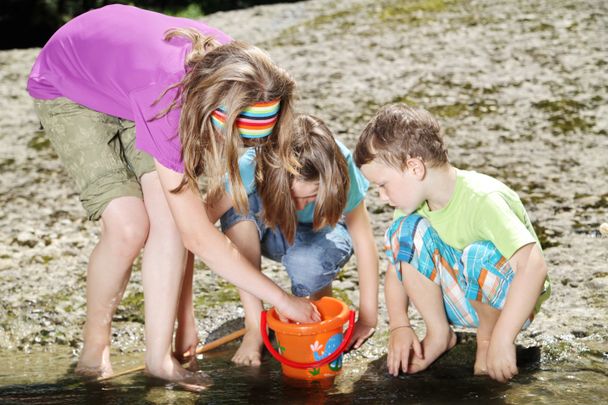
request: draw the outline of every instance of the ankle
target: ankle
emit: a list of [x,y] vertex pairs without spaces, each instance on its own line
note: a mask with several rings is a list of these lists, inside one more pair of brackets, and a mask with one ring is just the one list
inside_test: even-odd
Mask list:
[[102,349],[111,345],[111,329],[108,324],[108,327],[92,327],[86,323],[83,334],[84,338],[84,345],[93,348],[98,348]]
[[159,378],[164,380],[173,381],[180,381],[184,379],[189,377],[192,373],[183,367],[174,359],[170,358],[168,361],[158,362],[153,363],[146,361],[145,368],[145,374],[149,376]]
[[448,323],[444,323],[446,324],[439,324],[431,326],[427,325],[427,335],[438,336],[436,337],[448,336],[452,336],[450,335],[454,333],[452,329]]
[[483,336],[477,335],[476,337],[476,341],[477,345],[489,345],[491,339],[490,336]]
[[147,351],[144,359],[145,365],[146,370],[155,375],[166,373],[172,374],[176,368],[183,369],[177,360],[170,351],[161,355],[154,356],[150,355],[151,351]]
[[96,358],[100,359],[109,358],[110,352],[110,342],[88,342],[86,340],[81,351],[80,358]]

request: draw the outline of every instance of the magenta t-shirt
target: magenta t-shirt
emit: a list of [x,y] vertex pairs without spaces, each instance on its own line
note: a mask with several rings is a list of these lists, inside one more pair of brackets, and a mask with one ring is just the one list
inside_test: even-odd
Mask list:
[[161,118],[154,120],[149,120],[169,105],[176,93],[175,89],[168,92],[156,105],[152,105],[164,90],[181,80],[185,73],[185,56],[191,48],[190,40],[175,37],[169,42],[163,40],[165,31],[171,28],[194,28],[205,35],[210,35],[223,44],[230,42],[231,38],[218,30],[193,20],[168,16],[130,6],[110,5],[83,14],[75,18],[59,29],[46,44],[36,60],[28,80],[27,89],[31,96],[38,99],[50,99],[64,97],[93,110],[136,122],[136,147],[150,154],[166,167],[179,172],[184,172],[181,156],[181,145],[178,132],[181,109],[177,108]]

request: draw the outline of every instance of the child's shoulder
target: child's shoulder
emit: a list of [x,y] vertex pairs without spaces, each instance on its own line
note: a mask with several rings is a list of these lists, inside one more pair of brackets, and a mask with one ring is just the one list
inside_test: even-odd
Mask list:
[[457,169],[457,181],[461,188],[461,192],[471,195],[480,199],[484,199],[488,196],[498,194],[509,199],[519,199],[518,194],[500,180],[488,175],[474,171]]
[[460,206],[467,210],[474,213],[475,223],[480,217],[495,218],[493,219],[508,217],[513,213],[521,220],[525,222],[527,215],[526,210],[518,194],[501,181],[491,176],[472,171],[458,170],[458,181],[460,184]]

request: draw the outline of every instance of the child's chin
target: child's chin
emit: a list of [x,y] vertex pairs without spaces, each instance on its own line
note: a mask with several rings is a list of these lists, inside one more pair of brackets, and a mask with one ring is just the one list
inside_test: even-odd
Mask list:
[[399,210],[406,215],[408,215],[410,214],[412,210],[406,207],[399,206],[397,205],[391,204],[394,208]]

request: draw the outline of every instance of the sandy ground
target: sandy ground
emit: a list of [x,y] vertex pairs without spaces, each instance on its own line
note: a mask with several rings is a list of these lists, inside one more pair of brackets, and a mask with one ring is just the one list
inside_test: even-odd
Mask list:
[[[258,44],[294,76],[299,86],[299,109],[325,119],[339,138],[352,148],[365,123],[380,105],[400,100],[425,107],[437,115],[445,129],[451,160],[456,166],[495,175],[521,194],[544,245],[554,292],[523,339],[576,342],[584,345],[607,340],[608,238],[599,236],[599,224],[608,221],[608,72],[606,68],[608,5],[600,1],[430,1],[315,0],[295,4],[268,6],[211,15],[205,20],[236,37]],[[70,345],[78,352],[84,319],[86,264],[99,232],[96,224],[86,221],[75,190],[40,128],[25,88],[26,78],[39,49],[0,51],[0,349],[27,351],[40,345]],[[235,290],[197,263],[196,290],[198,324],[202,336],[224,322],[242,315]],[[114,323],[115,346],[126,352],[143,349],[141,272],[138,263]],[[382,205],[374,189],[366,197],[379,247],[392,212]],[[357,304],[355,260],[351,260],[335,285],[338,295]],[[287,289],[288,281],[276,264],[264,263],[265,271]],[[386,317],[382,298],[380,330],[385,330]]]

